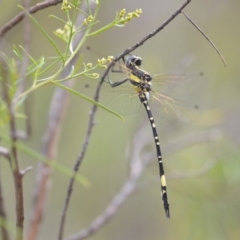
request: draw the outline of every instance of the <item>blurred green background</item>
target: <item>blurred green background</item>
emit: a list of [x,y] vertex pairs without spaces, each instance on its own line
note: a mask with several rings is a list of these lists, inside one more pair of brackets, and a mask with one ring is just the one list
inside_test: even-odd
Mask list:
[[[240,224],[240,130],[239,125],[240,117],[239,96],[240,82],[239,62],[240,48],[240,2],[236,0],[195,0],[184,10],[191,18],[210,38],[220,50],[226,61],[228,67],[225,67],[216,52],[201,34],[188,22],[184,16],[180,15],[161,32],[137,49],[134,53],[142,57],[146,69],[153,74],[174,72],[185,57],[193,56],[194,60],[186,71],[196,76],[201,72],[205,73],[203,78],[198,77],[193,81],[204,81],[200,88],[184,100],[199,106],[199,113],[194,121],[169,121],[160,115],[157,127],[162,147],[178,141],[180,145],[184,137],[206,131],[221,138],[214,141],[205,141],[198,144],[190,144],[179,151],[170,152],[165,156],[163,147],[163,155],[166,174],[171,215],[171,219],[166,219],[161,200],[158,176],[158,167],[156,161],[147,168],[140,180],[137,192],[130,197],[114,218],[95,235],[88,238],[92,240],[119,239],[143,240],[148,239],[212,239],[240,239]],[[125,182],[129,169],[129,158],[127,152],[131,152],[131,143],[140,126],[146,128],[146,136],[152,134],[148,121],[142,123],[146,117],[144,111],[126,116],[124,122],[100,109],[96,116],[94,128],[86,155],[81,166],[80,173],[89,180],[90,186],[86,188],[76,183],[67,217],[65,237],[84,228],[103,211]],[[132,12],[137,8],[142,8],[142,15],[122,28],[114,28],[88,40],[87,45],[107,56],[111,55],[115,56],[138,41],[156,28],[180,6],[183,1],[175,0],[153,0],[111,1],[103,0],[98,18],[101,26],[110,22],[123,7]],[[71,169],[80,151],[86,133],[91,105],[75,96],[71,96],[65,118],[56,160]],[[39,239],[57,239],[59,221],[69,181],[69,177],[56,170],[53,172],[52,189],[47,200],[46,211]],[[50,85],[32,94],[32,124],[33,134],[26,144],[38,152],[41,148],[41,140],[45,130],[50,101],[54,88]],[[21,153],[21,169],[31,165],[35,169],[24,177],[25,223],[28,227],[32,190],[36,173],[37,160]],[[1,178],[7,211],[11,221],[15,222],[15,215],[13,182],[8,163],[1,161]],[[36,58],[42,56],[48,57],[54,54],[54,50],[35,24],[31,23],[31,54]],[[59,5],[39,12],[34,15],[48,33],[52,35],[57,28],[62,27],[59,22],[49,17],[50,14],[64,17]],[[2,1],[0,7],[1,11],[0,20],[1,26],[19,12],[17,5],[20,1]],[[5,40],[9,46],[23,44],[23,23],[6,33]],[[98,57],[91,52],[84,51],[84,62],[95,62]],[[75,89],[81,92],[86,82],[96,80],[77,79]],[[143,148],[142,152],[155,152],[154,143],[152,139],[147,150]],[[208,163],[213,166],[208,171],[198,174],[204,165]],[[185,173],[182,178],[177,178],[177,172]],[[53,36],[60,46],[63,46],[62,42]],[[104,91],[99,102],[104,102]],[[31,5],[38,1],[29,1]],[[194,173],[190,178],[187,173]]]

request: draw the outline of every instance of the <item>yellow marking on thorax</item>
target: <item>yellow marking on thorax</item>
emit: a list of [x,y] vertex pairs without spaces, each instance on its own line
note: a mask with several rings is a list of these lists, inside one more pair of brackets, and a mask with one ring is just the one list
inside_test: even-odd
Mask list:
[[[131,73],[129,73],[129,78],[133,81],[139,83],[142,81],[139,77],[136,76]],[[139,86],[135,86],[133,85],[134,90],[138,93],[142,92],[142,90]]]
[[140,78],[136,76],[131,73],[130,72],[129,77],[130,79],[134,81],[139,83],[141,80]]

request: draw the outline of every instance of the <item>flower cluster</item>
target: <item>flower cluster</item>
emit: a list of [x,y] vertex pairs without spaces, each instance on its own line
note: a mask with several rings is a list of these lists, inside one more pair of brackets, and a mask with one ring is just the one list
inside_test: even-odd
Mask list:
[[99,59],[97,60],[98,62],[98,66],[100,67],[107,68],[106,64],[107,64],[113,61],[114,57],[113,56],[109,56],[106,58]]
[[86,25],[90,24],[93,20],[93,16],[91,15],[88,16],[88,17],[84,19],[84,24]]
[[69,5],[68,0],[63,0],[63,1],[62,5],[61,10],[66,11],[70,10],[71,8],[70,3]]
[[126,15],[126,9],[122,9],[119,14],[118,13],[119,19],[117,21],[117,25],[122,26],[129,22],[130,21],[134,18],[136,17],[140,17],[141,12],[142,14],[142,9],[137,9],[133,12],[131,12]]
[[[59,37],[65,41],[68,42],[69,38],[71,34],[71,32],[74,32],[75,31],[75,27],[70,25],[72,24],[69,22],[67,22],[64,26],[64,27],[62,30],[61,28],[57,29],[54,33]],[[72,28],[74,29],[71,29]]]

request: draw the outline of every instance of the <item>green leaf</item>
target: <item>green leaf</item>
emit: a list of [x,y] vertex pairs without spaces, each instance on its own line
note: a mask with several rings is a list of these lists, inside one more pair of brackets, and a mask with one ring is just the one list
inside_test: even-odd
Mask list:
[[53,83],[58,86],[74,94],[79,97],[80,97],[85,100],[105,110],[112,114],[113,114],[122,120],[125,121],[125,119],[120,115],[110,109],[99,103],[88,97],[87,96],[80,93],[72,89],[65,86],[54,81],[55,82],[50,82]]

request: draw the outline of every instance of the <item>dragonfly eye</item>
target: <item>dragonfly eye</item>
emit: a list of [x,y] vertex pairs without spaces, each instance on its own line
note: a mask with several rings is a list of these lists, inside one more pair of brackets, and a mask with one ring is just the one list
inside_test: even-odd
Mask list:
[[133,55],[132,55],[128,57],[126,61],[126,65],[128,68],[132,68],[134,66],[139,66],[137,67],[141,66],[142,62],[142,59],[140,57]]

